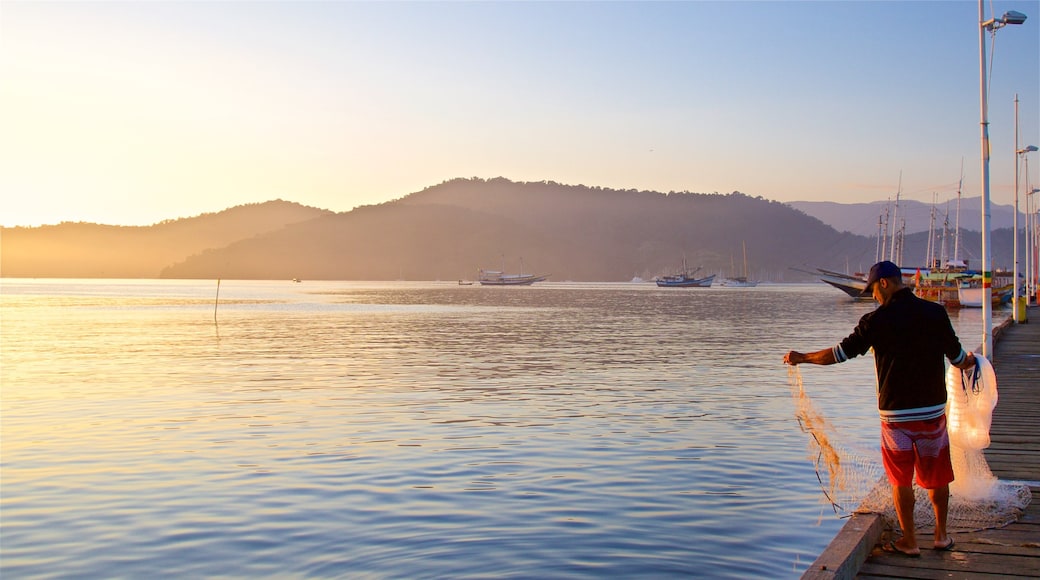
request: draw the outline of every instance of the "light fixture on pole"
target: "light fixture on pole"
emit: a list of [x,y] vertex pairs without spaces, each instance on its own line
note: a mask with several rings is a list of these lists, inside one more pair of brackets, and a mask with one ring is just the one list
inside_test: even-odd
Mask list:
[[[1015,163],[1015,182],[1013,228],[1013,254],[1014,258],[1013,279],[1013,319],[1015,323],[1021,323],[1019,308],[1019,237],[1018,224],[1019,202],[1019,170],[1021,158],[1024,158],[1026,153],[1039,150],[1036,146],[1030,145],[1022,149],[1018,149],[1018,115],[1019,101],[1016,93],[1015,104],[1015,144],[1016,148]],[[1028,303],[1029,292],[1027,287],[1026,294],[1026,302]],[[1028,281],[1028,259],[1027,261],[1027,283]]]
[[988,31],[994,34],[996,30],[1010,24],[1022,24],[1026,19],[1026,15],[1015,11],[1008,11],[999,19],[985,20],[984,5],[983,0],[978,0],[979,24],[980,88],[982,211],[982,261],[983,291],[982,300],[983,328],[982,355],[992,359],[992,271],[989,222],[990,218],[989,147],[985,45],[985,33]]

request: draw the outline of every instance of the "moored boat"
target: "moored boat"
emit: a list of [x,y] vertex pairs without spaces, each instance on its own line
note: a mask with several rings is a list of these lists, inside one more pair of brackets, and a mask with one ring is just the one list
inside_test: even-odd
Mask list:
[[[982,308],[984,297],[984,288],[978,285],[969,285],[961,286],[958,291],[960,306],[968,308]],[[1013,285],[1003,285],[1005,286],[991,288],[991,303],[994,307],[1010,303],[1013,292]]]
[[715,274],[703,277],[696,277],[696,273],[701,270],[701,266],[692,271],[688,269],[685,256],[684,256],[682,269],[678,273],[674,274],[657,277],[655,281],[658,287],[710,287],[714,280]]
[[960,308],[960,288],[975,272],[968,271],[965,263],[957,261],[951,261],[941,268],[929,269],[918,269],[911,280],[906,283],[913,288],[914,294],[921,298],[938,303],[948,308]]
[[722,284],[722,286],[729,287],[756,287],[759,282],[749,279],[747,257],[746,248],[746,244],[743,244],[743,276],[732,277],[725,280]]
[[716,275],[714,274],[700,278],[692,277],[681,274],[658,277],[655,284],[660,287],[710,287]]
[[746,277],[735,277],[726,279],[722,284],[722,286],[729,287],[754,287],[758,285],[757,281],[748,280]]
[[861,276],[851,275],[826,270],[818,267],[817,270],[820,280],[842,291],[852,298],[872,298],[861,294],[866,287],[866,278]]
[[480,269],[478,280],[481,285],[500,286],[515,286],[530,285],[534,283],[546,280],[549,275],[517,274],[509,274],[499,270],[488,270]]

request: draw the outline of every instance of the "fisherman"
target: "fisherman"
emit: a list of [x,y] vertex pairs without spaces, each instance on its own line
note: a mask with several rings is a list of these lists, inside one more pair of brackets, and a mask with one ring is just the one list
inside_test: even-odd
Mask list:
[[860,319],[853,332],[834,347],[808,353],[789,351],[783,361],[791,366],[803,363],[827,365],[843,362],[866,353],[873,347],[877,377],[878,407],[881,419],[881,449],[884,468],[893,490],[893,499],[903,537],[885,545],[883,550],[912,557],[920,557],[920,551],[915,536],[913,479],[928,492],[935,513],[934,550],[951,550],[955,542],[947,533],[949,485],[954,479],[945,414],[946,398],[944,357],[959,369],[973,368],[976,363],[974,355],[963,350],[944,307],[915,296],[910,288],[904,285],[900,268],[890,261],[881,261],[871,267],[862,295],[870,295],[881,305]]

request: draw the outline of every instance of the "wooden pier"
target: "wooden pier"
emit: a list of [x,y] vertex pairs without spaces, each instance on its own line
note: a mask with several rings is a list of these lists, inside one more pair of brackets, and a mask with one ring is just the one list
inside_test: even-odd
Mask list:
[[802,576],[803,580],[844,579],[963,579],[1040,578],[1040,308],[1029,308],[1025,324],[1015,324],[1008,322],[994,329],[994,351],[992,359],[998,382],[998,403],[993,415],[990,447],[985,450],[985,458],[993,474],[1002,480],[1028,482],[1033,498],[1019,520],[1002,528],[966,533],[950,533],[957,543],[950,552],[931,550],[932,534],[930,529],[917,529],[917,540],[922,549],[921,558],[910,558],[881,551],[879,543],[884,532],[880,516],[873,514],[857,514],[850,519],[824,552]]

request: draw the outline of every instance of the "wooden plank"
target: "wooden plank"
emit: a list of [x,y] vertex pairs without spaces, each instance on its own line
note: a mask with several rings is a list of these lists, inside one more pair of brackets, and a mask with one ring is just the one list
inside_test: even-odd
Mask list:
[[1036,577],[1040,572],[1040,558],[1007,554],[999,554],[948,552],[941,555],[930,557],[926,549],[920,558],[908,558],[904,556],[887,554],[871,557],[860,569],[860,573],[878,574],[883,572],[890,573],[895,569],[900,570],[896,577],[940,577],[944,578],[959,577],[966,572],[1009,577]]
[[[909,568],[901,566],[888,566],[872,564],[863,568],[857,578],[862,580],[868,578],[883,578],[889,580],[895,578],[909,580],[951,580],[990,580],[1013,577],[1001,571],[991,572],[972,570],[960,570],[955,573],[948,570],[924,568]],[[1026,575],[1025,578],[1036,578],[1035,571],[1030,575]]]

